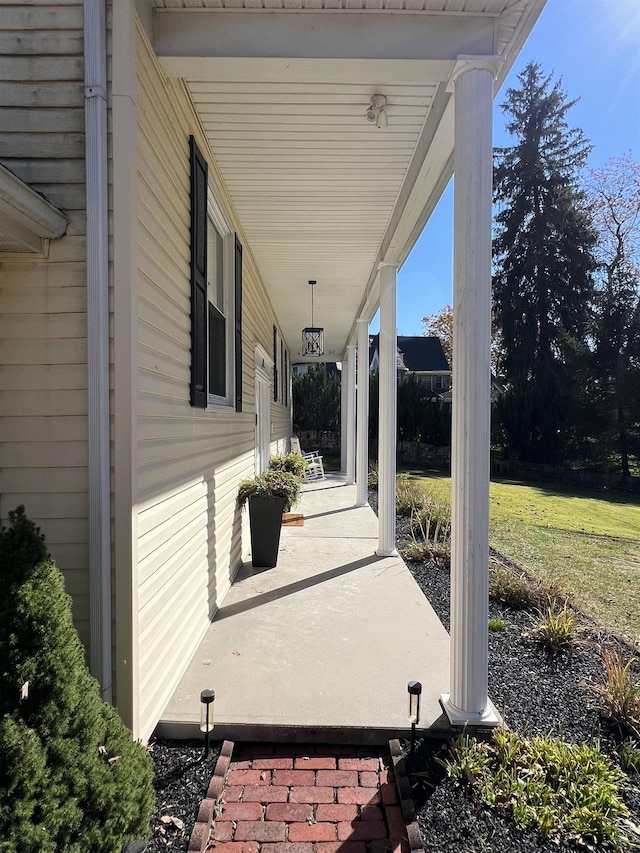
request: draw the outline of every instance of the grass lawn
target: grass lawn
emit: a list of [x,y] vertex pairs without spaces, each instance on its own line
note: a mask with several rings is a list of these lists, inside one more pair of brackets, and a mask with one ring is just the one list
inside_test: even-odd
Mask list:
[[[499,481],[490,485],[490,541],[492,546],[533,575],[559,578],[573,594],[574,604],[605,627],[640,645],[640,501],[639,497],[617,493],[590,492],[554,485]],[[450,494],[450,480],[438,472],[407,471],[411,479],[422,481],[432,489],[443,494]]]

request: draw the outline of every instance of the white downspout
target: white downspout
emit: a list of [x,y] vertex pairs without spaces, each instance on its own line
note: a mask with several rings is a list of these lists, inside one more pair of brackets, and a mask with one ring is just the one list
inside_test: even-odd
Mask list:
[[86,201],[88,429],[90,652],[90,670],[100,683],[104,700],[112,702],[111,620],[111,584],[109,378],[108,222],[106,26],[104,0],[84,0],[85,134]]

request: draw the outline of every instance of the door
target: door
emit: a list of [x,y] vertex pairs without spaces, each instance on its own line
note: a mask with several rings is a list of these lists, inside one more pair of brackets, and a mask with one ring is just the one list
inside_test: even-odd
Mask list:
[[270,441],[271,425],[270,416],[272,393],[271,389],[272,377],[272,363],[262,348],[258,346],[255,353],[255,410],[256,414],[255,435],[255,470],[257,475],[268,469],[270,455]]

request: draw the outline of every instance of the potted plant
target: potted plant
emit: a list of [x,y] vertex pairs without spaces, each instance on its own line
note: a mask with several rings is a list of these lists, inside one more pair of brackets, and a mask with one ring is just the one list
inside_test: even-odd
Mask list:
[[293,452],[270,457],[269,469],[275,470],[286,471],[291,473],[299,479],[302,479],[304,472],[308,466],[307,461],[299,453]]
[[272,567],[276,565],[281,531],[283,513],[289,511],[298,501],[301,489],[300,479],[288,471],[274,469],[270,469],[263,473],[242,481],[239,486],[238,501],[241,507],[248,502],[250,522],[252,560],[254,567]]

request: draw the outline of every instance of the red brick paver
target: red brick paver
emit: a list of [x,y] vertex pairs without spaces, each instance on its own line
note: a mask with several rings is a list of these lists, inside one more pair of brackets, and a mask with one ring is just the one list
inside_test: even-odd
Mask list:
[[236,744],[231,757],[205,849],[217,853],[381,853],[383,848],[398,853],[410,853],[406,830],[395,793],[393,764],[383,750],[354,747]]

